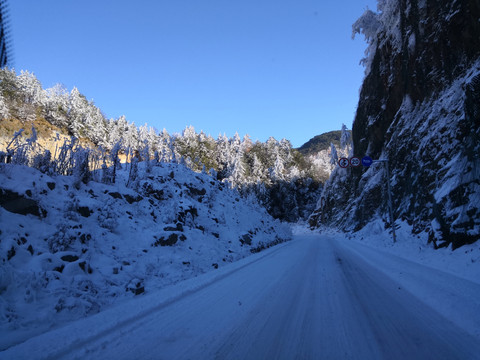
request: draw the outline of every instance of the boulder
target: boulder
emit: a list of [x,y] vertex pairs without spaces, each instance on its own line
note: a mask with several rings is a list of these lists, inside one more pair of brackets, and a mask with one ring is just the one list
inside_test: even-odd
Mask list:
[[10,212],[22,215],[26,215],[29,214],[40,217],[43,216],[44,218],[47,214],[46,210],[42,209],[39,205],[38,202],[32,199],[29,199],[15,192],[8,190],[4,189],[0,189],[0,205],[6,210]]

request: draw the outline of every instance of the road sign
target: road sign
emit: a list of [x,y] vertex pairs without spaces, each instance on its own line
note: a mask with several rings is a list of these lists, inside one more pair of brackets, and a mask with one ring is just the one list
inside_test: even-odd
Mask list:
[[350,160],[350,165],[353,167],[358,167],[361,163],[361,162],[360,158],[356,157],[352,157]]
[[364,156],[361,161],[363,166],[364,166],[368,167],[372,165],[373,161],[373,159],[372,158],[368,156]]
[[342,168],[347,168],[349,165],[349,160],[346,158],[340,158],[338,161],[338,165]]

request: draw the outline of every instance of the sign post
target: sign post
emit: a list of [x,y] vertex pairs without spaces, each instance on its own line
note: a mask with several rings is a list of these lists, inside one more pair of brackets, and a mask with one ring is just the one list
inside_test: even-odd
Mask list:
[[[394,218],[393,213],[392,196],[391,194],[390,177],[388,159],[384,159],[374,160],[369,156],[365,156],[361,159],[355,156],[350,159],[343,157],[338,160],[338,164],[341,168],[356,167],[362,165],[366,167],[370,167],[373,163],[383,163],[385,167],[386,171],[387,195],[389,216],[390,220],[390,225],[392,229],[393,242],[396,243],[396,236]],[[322,215],[323,217],[323,210]]]
[[376,163],[383,163],[386,169],[386,174],[387,180],[386,178],[387,188],[388,209],[389,211],[390,223],[392,230],[393,241],[395,244],[396,240],[396,237],[394,220],[393,213],[392,198],[391,194],[390,179],[389,168],[388,159],[380,159],[378,160],[374,160],[371,162]]

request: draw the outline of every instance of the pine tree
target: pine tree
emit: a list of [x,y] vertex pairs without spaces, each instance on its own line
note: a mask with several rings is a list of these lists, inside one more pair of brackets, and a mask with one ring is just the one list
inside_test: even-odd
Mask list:
[[87,184],[91,177],[89,169],[89,160],[90,150],[80,147],[74,152],[74,165],[72,170],[74,179],[74,185],[76,189],[79,189],[81,183]]
[[228,177],[227,171],[228,172],[230,153],[230,147],[229,140],[225,134],[221,135],[217,138],[216,155],[216,161],[218,165],[219,179],[223,179]]
[[151,173],[152,167],[152,163],[150,159],[150,148],[149,143],[147,139],[145,139],[144,142],[144,146],[141,153],[141,157],[142,159],[145,163],[145,169],[147,174]]
[[23,103],[35,105],[44,105],[46,97],[40,82],[33,73],[28,72],[22,70],[20,75],[17,78],[18,83],[20,92],[22,96]]
[[264,178],[264,171],[262,163],[259,160],[256,154],[254,152],[253,157],[253,161],[251,173],[251,182],[255,184],[259,182],[262,182]]
[[46,120],[57,126],[61,128],[68,128],[68,121],[67,117],[69,108],[69,94],[65,87],[60,84],[57,84],[50,88],[45,91],[45,96],[44,115]]
[[231,185],[232,188],[241,188],[242,186],[245,182],[245,169],[242,158],[243,157],[240,156],[236,157],[232,165],[231,166],[231,170],[229,178],[228,176],[228,181]]
[[280,155],[277,152],[277,156],[274,165],[271,169],[270,172],[270,176],[273,182],[279,182],[284,180],[284,173],[285,169],[283,161]]
[[126,186],[128,187],[135,188],[137,183],[138,175],[138,157],[136,156],[132,158],[131,163],[129,175],[128,180]]
[[[125,147],[129,149],[129,154],[133,154],[135,150],[139,149],[139,143],[138,130],[134,123],[128,123],[126,127],[126,130],[124,134],[123,139],[125,146]],[[127,160],[128,162],[128,157]]]
[[26,71],[21,71],[21,74],[17,78],[19,94],[18,113],[18,117],[23,121],[33,122],[36,118],[36,113],[37,107],[42,106],[45,102],[45,94],[40,83],[33,73]]
[[349,156],[353,156],[353,144],[351,134],[347,129],[347,128],[343,123],[342,126],[340,140],[340,145],[342,150],[346,149]]
[[110,160],[112,165],[111,168],[111,172],[109,172],[110,176],[107,177],[107,182],[110,183],[115,183],[116,181],[116,171],[119,166],[120,163],[119,154],[122,148],[122,145],[120,139],[113,147],[110,153]]
[[336,148],[334,144],[332,142],[330,145],[330,164],[335,165],[337,164],[338,160],[338,156]]
[[112,119],[108,120],[107,125],[107,139],[105,147],[109,149],[112,149],[114,145],[120,141],[121,141],[124,130],[119,118],[118,120]]

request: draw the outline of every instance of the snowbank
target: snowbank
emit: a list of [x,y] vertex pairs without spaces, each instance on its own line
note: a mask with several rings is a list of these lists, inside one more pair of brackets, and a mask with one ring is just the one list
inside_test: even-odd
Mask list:
[[178,164],[160,164],[147,174],[140,163],[140,175],[130,189],[126,187],[129,169],[119,170],[117,184],[108,185],[91,181],[76,188],[73,177],[61,176],[51,177],[31,168],[11,165],[1,165],[0,176],[0,350],[67,322],[94,314],[114,304],[218,268],[224,264],[236,261],[252,253],[290,239],[291,233],[289,227],[270,217],[263,208],[251,200],[242,199],[238,193],[205,174],[198,174]]

